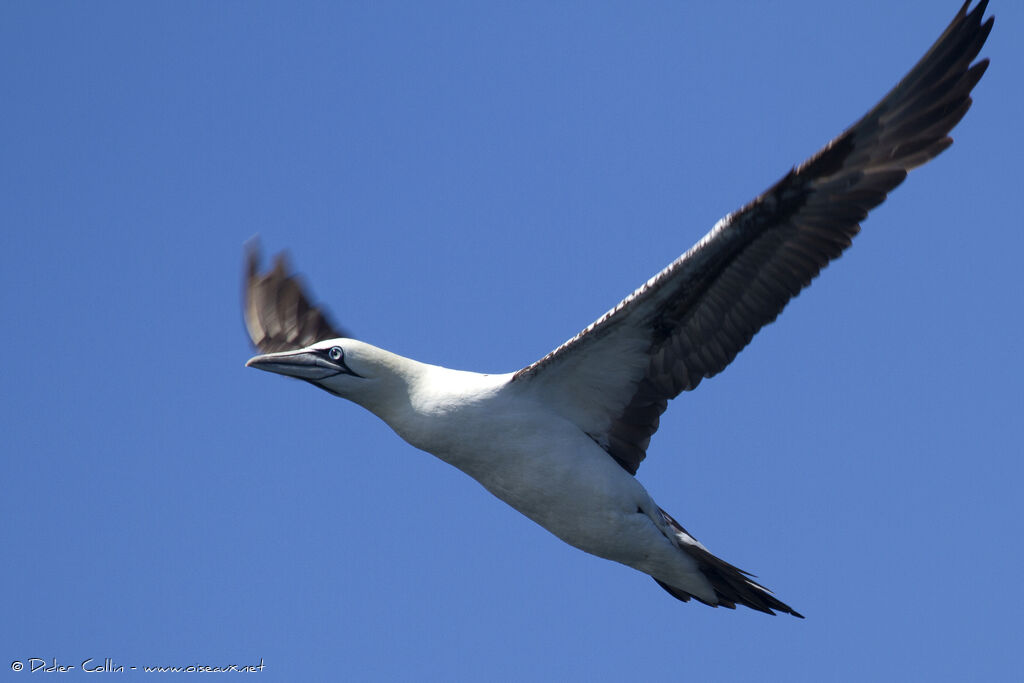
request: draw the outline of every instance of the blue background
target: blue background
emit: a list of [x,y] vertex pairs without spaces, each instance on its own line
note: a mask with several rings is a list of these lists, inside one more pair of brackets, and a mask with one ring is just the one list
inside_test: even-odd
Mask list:
[[949,2],[510,2],[508,3],[5,2],[0,5],[0,291],[3,334],[0,671],[14,678],[9,662],[35,657],[77,667],[88,656],[126,666],[264,664],[267,680],[995,680],[1019,674],[1022,450],[1021,160],[1023,3],[995,1],[996,27],[982,54],[993,61],[949,152],[913,174],[867,221],[855,244],[724,372],[673,403],[638,475],[657,500],[721,557],[753,572],[807,620],[679,603],[642,574],[573,550],[496,500],[466,476],[403,443],[372,415],[306,385],[243,368],[250,353],[239,309],[242,244],[258,232],[268,253],[285,248],[339,323],[364,340],[426,362],[487,372],[515,371],[572,336],[873,105],[922,55],[958,9]]

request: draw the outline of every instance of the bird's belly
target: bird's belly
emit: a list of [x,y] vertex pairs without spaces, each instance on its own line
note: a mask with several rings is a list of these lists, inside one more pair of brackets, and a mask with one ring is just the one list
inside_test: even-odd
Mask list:
[[[646,527],[660,536],[650,521],[637,509],[642,505],[649,509],[654,504],[642,486],[590,438],[578,430],[565,430],[565,434],[548,432],[543,440],[494,439],[486,452],[476,451],[451,458],[443,458],[473,477],[495,496],[566,542],[592,554],[630,564],[640,550],[632,547],[644,539],[638,538],[637,527]],[[659,545],[666,540],[662,536],[656,541]]]
[[690,557],[678,549],[651,519],[658,514],[658,508],[642,485],[588,436],[574,426],[562,429],[559,425],[526,423],[506,432],[500,429],[491,430],[488,438],[446,445],[429,451],[467,473],[494,495],[565,542],[588,553],[628,565],[713,602],[714,594]]

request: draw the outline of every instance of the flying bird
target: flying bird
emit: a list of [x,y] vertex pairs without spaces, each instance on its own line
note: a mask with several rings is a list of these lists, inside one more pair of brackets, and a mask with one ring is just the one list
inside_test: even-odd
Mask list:
[[280,254],[271,270],[261,274],[258,250],[249,247],[244,286],[244,318],[250,338],[261,354],[247,361],[247,366],[300,379],[371,410],[407,442],[462,470],[499,498],[573,547],[647,573],[675,598],[730,608],[741,605],[766,613],[782,612],[802,616],[746,573],[716,556],[655,502],[635,476],[669,400],[723,370],[763,327],[827,265],[847,248],[865,218],[913,169],[937,156],[953,143],[948,134],[971,106],[970,93],[989,65],[986,59],[973,63],[991,30],[994,18],[982,21],[987,0],[968,12],[968,0],[942,35],[910,72],[866,115],[750,203],[720,220],[698,243],[587,328],[533,364],[509,374],[481,374],[425,364],[354,339],[317,306]]

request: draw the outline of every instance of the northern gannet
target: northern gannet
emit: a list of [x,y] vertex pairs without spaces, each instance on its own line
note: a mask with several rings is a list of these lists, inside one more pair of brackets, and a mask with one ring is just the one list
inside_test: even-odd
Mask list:
[[657,504],[634,476],[669,400],[723,370],[761,327],[773,321],[792,298],[849,245],[861,222],[913,169],[936,156],[952,144],[948,134],[971,106],[970,93],[988,67],[987,59],[973,64],[993,25],[993,17],[982,22],[987,0],[968,13],[968,0],[942,35],[905,78],[865,116],[749,204],[721,219],[697,244],[586,329],[537,362],[511,374],[482,374],[448,369],[411,360],[349,337],[316,306],[279,254],[274,268],[261,275],[257,249],[248,249],[243,316],[252,342],[263,353],[246,362],[248,366],[301,379],[371,410],[407,442],[464,471],[505,502],[574,547],[646,572],[677,599],[733,608],[739,604],[773,615],[775,610],[801,616],[742,571],[715,556]]

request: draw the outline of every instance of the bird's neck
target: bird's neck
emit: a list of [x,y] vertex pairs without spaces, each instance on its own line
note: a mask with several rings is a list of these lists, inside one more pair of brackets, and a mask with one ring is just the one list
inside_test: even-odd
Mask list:
[[380,362],[386,370],[365,392],[353,399],[384,421],[406,441],[419,448],[435,453],[446,448],[447,441],[460,432],[459,424],[468,420],[508,381],[511,375],[491,375],[455,370],[421,362],[386,352]]

